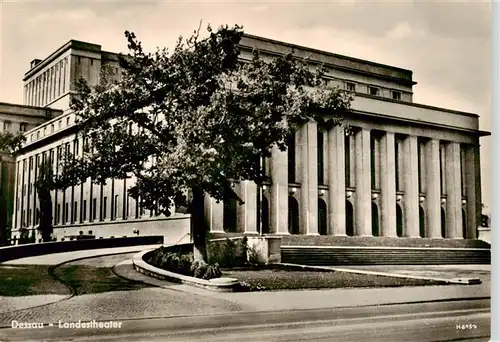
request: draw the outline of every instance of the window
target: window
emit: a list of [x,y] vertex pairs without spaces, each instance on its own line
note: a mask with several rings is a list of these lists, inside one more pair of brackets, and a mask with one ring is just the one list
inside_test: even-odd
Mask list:
[[60,223],[61,213],[61,205],[59,204],[57,204],[56,217],[56,224],[59,224]]
[[103,199],[103,205],[102,207],[103,211],[102,218],[103,220],[106,219],[107,209],[107,199],[106,195]]
[[111,216],[115,219],[117,218],[118,214],[118,204],[119,196],[117,195],[115,195],[114,204],[114,214]]
[[39,139],[40,137],[40,131],[37,131],[36,138]]
[[92,220],[96,220],[97,210],[96,211],[97,207],[97,199],[95,198],[93,198],[92,209]]
[[51,124],[51,133],[53,133],[55,128],[54,124]]
[[66,120],[66,125],[69,126],[70,124],[70,117],[67,117]]
[[4,129],[4,131],[10,131],[11,127],[11,122],[9,121],[4,121],[3,125]]
[[77,217],[77,211],[78,205],[77,201],[74,201],[73,210],[73,216],[72,221],[75,222]]
[[67,223],[69,222],[69,203],[65,203],[64,212],[64,222]]
[[393,91],[392,94],[393,101],[394,100],[400,101],[401,99],[401,92],[397,91]]
[[26,132],[27,130],[27,125],[28,127],[27,123],[23,122],[21,123],[20,124],[20,131],[22,132]]
[[346,82],[346,90],[351,92],[355,92],[356,91],[356,87],[355,83],[350,82]]
[[378,96],[379,94],[379,89],[376,87],[371,87],[370,85],[369,90],[369,94],[374,96]]
[[62,120],[59,120],[58,123],[58,128],[60,129],[62,126]]
[[86,214],[87,200],[83,200],[82,207],[82,216],[80,220],[82,222],[86,221],[87,217]]

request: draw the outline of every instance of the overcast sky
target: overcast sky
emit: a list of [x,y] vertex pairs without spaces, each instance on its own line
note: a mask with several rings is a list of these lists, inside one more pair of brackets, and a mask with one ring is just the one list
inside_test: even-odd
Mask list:
[[[189,35],[199,24],[200,20],[213,26],[240,24],[249,33],[413,70],[415,79],[418,83],[414,88],[414,102],[480,114],[480,129],[490,130],[491,56],[491,5],[485,1],[394,2],[352,1],[309,2],[303,1],[193,1],[189,2],[99,1],[4,1],[0,3],[0,67],[0,102],[23,103],[22,77],[29,68],[29,62],[36,57],[42,59],[72,38],[102,45],[103,51],[126,52],[126,41],[122,32],[126,30],[135,32],[147,49],[173,46],[179,34]],[[490,202],[490,138],[483,138],[482,143],[483,202],[489,206]]]

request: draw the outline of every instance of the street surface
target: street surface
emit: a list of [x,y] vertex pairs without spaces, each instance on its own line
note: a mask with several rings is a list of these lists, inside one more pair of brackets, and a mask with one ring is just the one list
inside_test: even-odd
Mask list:
[[349,308],[282,311],[278,312],[211,314],[177,317],[123,320],[121,328],[97,329],[93,328],[63,329],[58,327],[58,322],[54,322],[54,326],[41,329],[0,329],[0,341],[28,341],[33,340],[56,341],[190,341],[354,341],[388,341],[392,342],[413,341],[450,341],[454,340],[489,341],[490,326],[489,300],[469,300],[427,303],[390,305]]

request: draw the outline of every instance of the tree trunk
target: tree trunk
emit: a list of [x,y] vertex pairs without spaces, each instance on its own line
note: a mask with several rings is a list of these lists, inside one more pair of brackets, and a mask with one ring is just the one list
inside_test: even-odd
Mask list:
[[207,226],[205,221],[204,212],[204,193],[201,189],[197,188],[192,188],[193,197],[190,206],[189,211],[191,215],[190,224],[190,230],[193,243],[194,244],[193,249],[194,260],[202,260],[207,261],[206,241],[207,235]]
[[41,232],[43,242],[48,242],[52,241],[52,234],[53,230],[52,223],[52,202],[50,192],[49,190],[41,190],[39,195],[40,209],[40,222],[38,230]]

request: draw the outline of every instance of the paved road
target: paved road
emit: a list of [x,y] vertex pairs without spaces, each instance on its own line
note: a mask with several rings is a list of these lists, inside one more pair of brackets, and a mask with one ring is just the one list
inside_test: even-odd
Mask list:
[[[449,341],[453,340],[488,341],[490,332],[489,300],[470,300],[433,303],[407,304],[350,308],[303,310],[272,312],[218,314],[122,321],[122,328],[108,329],[64,329],[59,327],[56,321],[54,326],[36,330],[0,329],[0,340],[15,341],[41,340],[48,341],[162,341],[352,341],[399,341]],[[469,324],[473,327],[467,329],[457,329],[457,325]],[[63,320],[61,324],[69,322]]]

